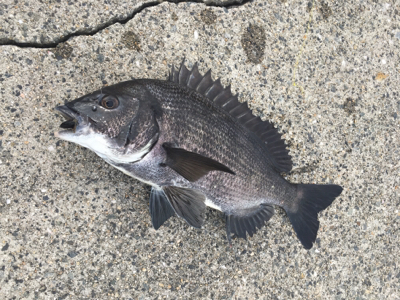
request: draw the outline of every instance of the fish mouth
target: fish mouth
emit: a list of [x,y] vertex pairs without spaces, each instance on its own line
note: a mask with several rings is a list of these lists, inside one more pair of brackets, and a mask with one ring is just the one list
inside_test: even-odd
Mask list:
[[75,136],[86,135],[93,130],[93,124],[95,127],[96,121],[85,115],[80,114],[77,110],[67,104],[65,105],[58,106],[55,108],[66,120],[60,124],[60,128],[64,129],[54,133],[55,136],[66,140],[69,140]]
[[60,128],[66,129],[57,133],[59,134],[63,132],[71,132],[75,133],[76,131],[77,126],[81,123],[83,119],[81,115],[75,110],[65,105],[61,105],[63,106],[58,106],[54,109],[58,110],[65,119],[65,120],[61,125],[60,123]]

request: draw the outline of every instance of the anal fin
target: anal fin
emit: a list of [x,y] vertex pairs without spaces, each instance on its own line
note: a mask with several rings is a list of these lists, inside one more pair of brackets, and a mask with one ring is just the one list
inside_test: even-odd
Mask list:
[[201,193],[195,190],[186,188],[182,188],[171,186],[163,187],[163,191],[168,198],[169,202],[178,216],[182,218],[190,225],[194,227],[199,228],[203,225],[204,221],[204,214],[206,209],[205,200],[205,196]]
[[163,190],[157,189],[153,187],[150,194],[149,205],[150,213],[153,227],[157,230],[162,226],[164,222],[170,218],[170,217],[175,215],[174,209],[169,202]]
[[235,214],[226,215],[226,225],[227,239],[231,245],[231,233],[235,233],[238,237],[246,239],[246,233],[252,237],[255,232],[259,229],[273,216],[274,212],[273,206],[262,204],[254,208],[247,209]]

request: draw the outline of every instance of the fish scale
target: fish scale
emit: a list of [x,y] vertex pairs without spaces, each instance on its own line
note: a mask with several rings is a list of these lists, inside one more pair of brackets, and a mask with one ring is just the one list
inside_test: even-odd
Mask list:
[[67,119],[61,126],[65,130],[55,133],[56,137],[79,144],[92,150],[107,162],[127,174],[152,186],[149,208],[153,226],[157,229],[174,214],[182,218],[190,225],[200,228],[203,224],[206,206],[222,211],[226,219],[226,233],[230,244],[232,233],[242,238],[255,234],[274,214],[274,206],[280,206],[285,210],[299,239],[306,249],[310,249],[315,241],[319,226],[318,213],[327,208],[343,190],[337,185],[292,184],[282,177],[280,173],[290,171],[292,162],[281,136],[271,123],[253,115],[247,104],[239,102],[237,95],[232,95],[229,87],[223,87],[219,80],[213,81],[209,70],[204,76],[199,73],[196,63],[190,71],[182,64],[178,70],[172,67],[168,80],[138,79],[112,85],[57,107]]
[[[267,152],[263,151],[261,141],[252,136],[245,128],[236,122],[223,111],[211,106],[207,106],[210,102],[208,98],[203,97],[199,94],[191,94],[191,97],[185,97],[183,89],[168,82],[151,82],[143,84],[160,99],[166,99],[165,94],[172,98],[162,102],[165,120],[161,121],[160,127],[167,123],[159,139],[167,140],[176,140],[178,147],[191,151],[195,151],[200,154],[214,159],[234,170],[237,176],[222,173],[210,174],[201,179],[199,183],[205,186],[209,186],[208,182],[212,182],[215,178],[222,177],[225,184],[217,190],[207,190],[211,198],[219,205],[228,203],[229,209],[233,211],[238,207],[250,207],[265,198],[274,198],[268,195],[271,186],[278,186],[282,181],[285,185],[290,185],[280,177],[272,176],[268,174],[271,168],[268,163]],[[211,146],[211,142],[223,146],[219,151],[217,147],[204,148],[204,141]],[[251,188],[247,189],[247,182],[252,182]],[[226,114],[225,118],[220,118],[221,114]],[[185,128],[179,125],[185,123]],[[230,194],[230,199],[225,196]],[[202,131],[200,126],[205,127]],[[190,135],[190,142],[187,141]],[[254,192],[258,190],[259,194]]]

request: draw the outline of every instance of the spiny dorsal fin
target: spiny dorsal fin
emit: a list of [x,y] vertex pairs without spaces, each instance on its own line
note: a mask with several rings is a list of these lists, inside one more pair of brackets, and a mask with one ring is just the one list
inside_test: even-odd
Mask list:
[[261,118],[253,115],[246,102],[242,103],[238,101],[238,95],[233,95],[231,91],[230,85],[226,88],[220,83],[220,79],[213,81],[211,75],[211,70],[207,71],[204,76],[199,73],[197,63],[194,64],[192,70],[188,70],[184,64],[184,59],[178,71],[173,65],[169,75],[168,80],[189,88],[194,90],[210,99],[215,105],[223,109],[236,119],[239,123],[243,125],[261,139],[264,143],[269,153],[274,160],[276,168],[281,172],[287,172],[291,170],[292,166],[291,158],[281,135],[271,122],[267,121],[262,121]]

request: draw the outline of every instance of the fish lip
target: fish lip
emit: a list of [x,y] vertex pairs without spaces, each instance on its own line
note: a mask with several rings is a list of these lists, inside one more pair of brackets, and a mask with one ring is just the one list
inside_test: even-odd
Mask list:
[[83,116],[77,111],[73,108],[68,106],[68,104],[66,105],[57,106],[55,109],[60,112],[63,117],[67,120],[60,124],[60,127],[64,129],[55,133],[56,136],[60,137],[66,134],[70,135],[71,134],[78,134],[78,133],[82,128],[91,123],[88,117]]
[[78,112],[72,108],[67,106],[68,105],[61,105],[54,108],[57,110],[61,113],[66,120],[70,120],[73,119],[78,120],[78,119],[80,116]]

